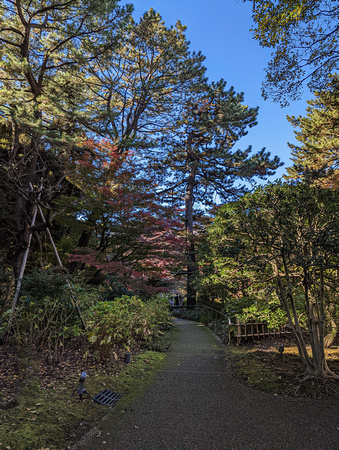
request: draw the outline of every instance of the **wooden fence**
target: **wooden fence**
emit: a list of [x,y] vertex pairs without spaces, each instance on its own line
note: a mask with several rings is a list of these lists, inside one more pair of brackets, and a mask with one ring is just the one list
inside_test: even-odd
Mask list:
[[268,329],[267,324],[263,323],[247,323],[243,324],[237,323],[236,326],[236,333],[237,343],[239,343],[243,340],[258,338],[274,337],[278,337],[285,336],[291,334],[291,330],[285,327],[274,328],[272,329]]
[[[237,339],[237,344],[244,340],[259,338],[282,337],[291,334],[291,330],[285,327],[281,327],[272,329],[268,329],[267,324],[258,322],[232,324],[230,320],[226,315],[215,309],[204,305],[195,305],[191,307],[181,306],[172,306],[171,310],[174,316],[181,317],[187,319],[200,321],[203,320],[206,325],[214,331],[225,344],[230,343],[232,337]],[[203,312],[205,316],[201,316]]]

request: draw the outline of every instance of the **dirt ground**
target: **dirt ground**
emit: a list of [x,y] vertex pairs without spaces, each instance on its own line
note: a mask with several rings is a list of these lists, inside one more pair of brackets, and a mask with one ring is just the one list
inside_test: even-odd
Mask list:
[[[234,345],[226,347],[229,359],[230,369],[234,377],[243,383],[251,386],[257,389],[277,395],[281,395],[295,397],[316,398],[331,397],[339,398],[339,380],[328,379],[324,380],[313,377],[305,377],[304,372],[305,368],[298,354],[297,348],[291,340],[287,339],[269,339],[265,340],[241,342],[239,346]],[[330,348],[325,350],[327,362],[330,369],[337,374],[339,374],[339,346],[335,345]],[[278,347],[283,343],[284,345],[284,351],[282,355],[278,352]],[[311,347],[308,352],[311,354]]]

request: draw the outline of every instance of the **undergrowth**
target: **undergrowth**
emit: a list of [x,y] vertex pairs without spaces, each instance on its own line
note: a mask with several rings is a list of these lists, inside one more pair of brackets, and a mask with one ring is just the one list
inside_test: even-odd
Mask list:
[[85,382],[85,387],[92,398],[105,388],[124,395],[119,404],[128,403],[150,380],[166,356],[162,351],[168,348],[172,335],[171,331],[161,336],[152,344],[156,350],[139,350],[137,354],[132,354],[131,364],[124,364],[122,353],[117,361],[114,357],[108,361],[98,362],[88,359],[79,366],[80,358],[67,359],[55,369],[54,376],[51,370],[37,354],[26,356],[20,355],[19,364],[24,371],[25,377],[18,376],[16,388],[18,392],[12,402],[6,404],[5,409],[0,409],[0,449],[11,449],[16,450],[49,448],[49,450],[66,448],[75,442],[106,415],[110,408],[95,403],[91,400],[80,400],[77,393],[72,394],[78,386],[79,375],[83,369],[88,375]]

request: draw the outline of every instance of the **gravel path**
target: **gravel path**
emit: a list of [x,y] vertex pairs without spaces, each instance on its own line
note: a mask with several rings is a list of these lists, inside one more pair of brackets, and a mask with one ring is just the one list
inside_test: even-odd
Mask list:
[[175,323],[179,330],[177,336],[168,353],[165,364],[157,375],[155,381],[145,389],[143,393],[130,404],[127,411],[123,414],[112,413],[77,446],[78,450],[116,449],[171,450],[206,449],[210,450],[229,449],[273,449],[310,449],[314,450],[339,449],[339,405],[330,401],[286,398],[263,393],[242,385],[232,378],[227,369],[224,346],[217,341],[211,331],[198,323],[176,319]]

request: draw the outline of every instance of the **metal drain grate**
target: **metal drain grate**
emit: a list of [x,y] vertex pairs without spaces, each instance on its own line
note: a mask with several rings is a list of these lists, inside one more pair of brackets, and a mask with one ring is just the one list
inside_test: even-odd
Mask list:
[[106,389],[97,394],[93,399],[93,401],[104,405],[108,405],[110,406],[115,404],[119,399],[123,397],[123,394],[119,394],[107,389]]

